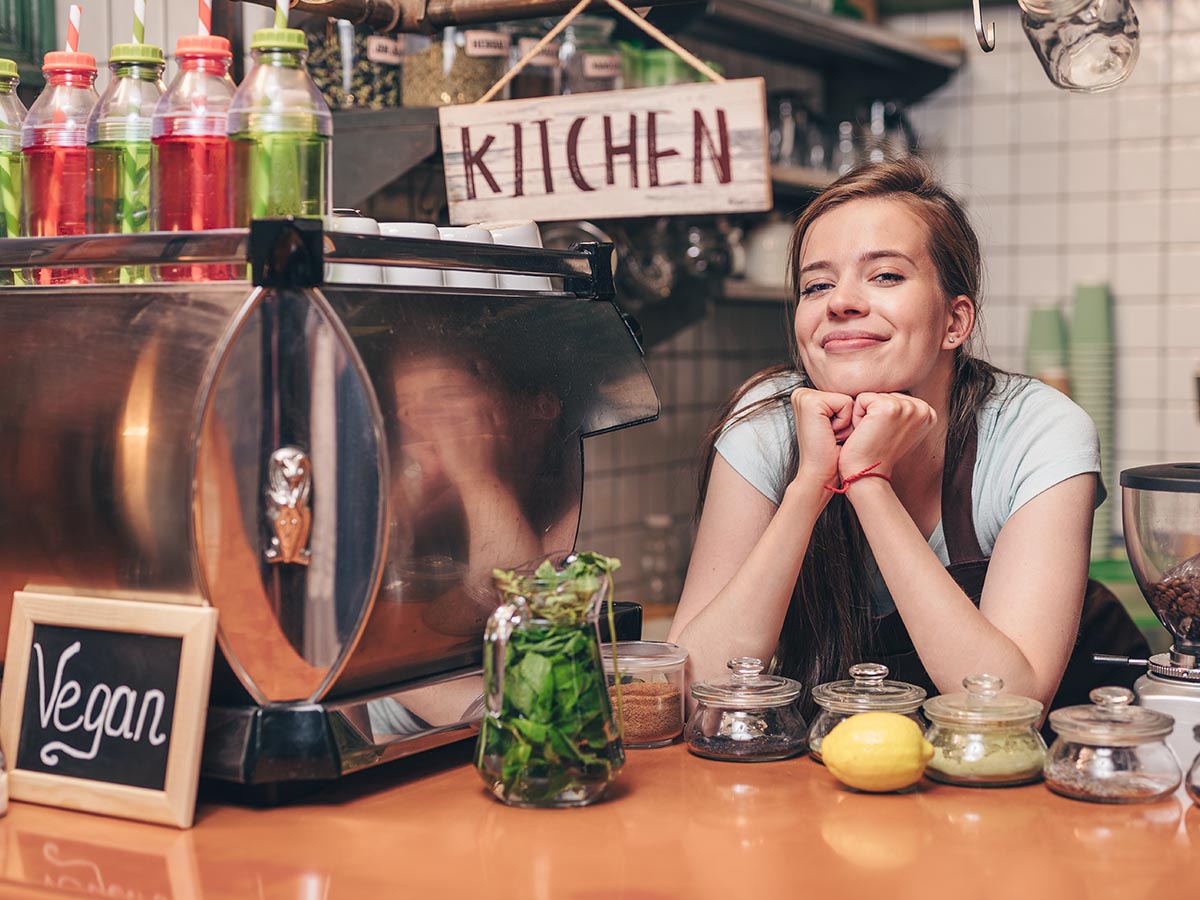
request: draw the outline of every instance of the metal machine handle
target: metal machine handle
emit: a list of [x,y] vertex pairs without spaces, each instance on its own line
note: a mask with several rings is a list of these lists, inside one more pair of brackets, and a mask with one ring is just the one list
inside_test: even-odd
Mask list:
[[1149,659],[1141,659],[1125,656],[1097,653],[1093,653],[1093,662],[1097,664],[1136,667],[1148,667],[1149,663]]

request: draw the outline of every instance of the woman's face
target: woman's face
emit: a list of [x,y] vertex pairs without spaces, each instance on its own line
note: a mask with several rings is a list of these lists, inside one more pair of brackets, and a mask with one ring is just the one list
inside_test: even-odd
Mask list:
[[797,283],[799,296],[794,325],[802,363],[816,389],[855,396],[863,391],[886,392],[908,391],[925,399],[936,375],[942,381],[952,368],[953,351],[967,335],[958,330],[928,250],[929,232],[923,221],[905,203],[891,199],[861,199],[848,202],[820,216],[808,229],[802,248]]

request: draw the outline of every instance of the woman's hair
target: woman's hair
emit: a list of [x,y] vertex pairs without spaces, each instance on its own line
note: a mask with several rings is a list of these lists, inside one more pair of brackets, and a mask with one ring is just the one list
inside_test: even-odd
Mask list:
[[[815,525],[785,618],[773,668],[809,687],[844,675],[849,665],[869,659],[877,650],[871,600],[874,566],[869,564],[868,546],[851,505],[839,494],[831,499]],[[903,203],[929,228],[929,250],[946,304],[963,294],[980,306],[982,264],[978,240],[962,207],[937,181],[927,165],[913,156],[896,161],[864,165],[844,175],[807,205],[794,227],[789,254],[789,320],[793,322],[798,296],[797,276],[804,239],[815,222],[824,214],[856,199],[889,199]],[[720,433],[729,426],[788,403],[793,388],[810,384],[803,368],[793,328],[788,328],[792,364],[776,366],[760,372],[743,385],[723,408],[716,426],[704,438],[699,502],[702,507]],[[950,393],[945,467],[953,467],[958,459],[974,416],[996,385],[996,369],[961,346],[955,350],[954,375]],[[764,383],[783,378],[787,386],[735,413],[746,394]],[[789,447],[788,482],[795,476],[798,464],[795,442]]]

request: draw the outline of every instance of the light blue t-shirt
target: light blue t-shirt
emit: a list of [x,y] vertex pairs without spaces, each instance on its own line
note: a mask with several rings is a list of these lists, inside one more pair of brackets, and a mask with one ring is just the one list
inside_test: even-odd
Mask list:
[[[1063,394],[1037,380],[997,375],[997,387],[978,412],[978,443],[972,488],[972,513],[979,544],[985,556],[990,556],[1003,525],[1025,503],[1049,488],[1078,474],[1101,472],[1097,430],[1087,413]],[[716,443],[717,452],[744,478],[776,506],[781,502],[786,484],[788,455],[796,445],[795,424],[790,403],[786,398],[725,428]],[[795,377],[778,377],[755,387],[740,401],[734,414],[778,392],[800,386]],[[927,542],[945,566],[950,561],[940,520]],[[881,581],[875,594],[877,615],[895,608]],[[1102,503],[1107,493],[1102,483],[1098,486],[1096,506]]]

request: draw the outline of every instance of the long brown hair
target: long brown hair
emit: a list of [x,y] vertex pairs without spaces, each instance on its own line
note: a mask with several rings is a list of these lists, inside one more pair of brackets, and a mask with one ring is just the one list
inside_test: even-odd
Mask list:
[[[872,579],[867,543],[851,505],[841,495],[832,498],[815,525],[783,625],[773,668],[809,687],[844,676],[849,665],[867,660],[878,651],[871,605]],[[798,300],[797,276],[803,242],[811,226],[828,211],[857,199],[894,199],[906,204],[929,227],[929,250],[946,303],[963,294],[979,308],[983,265],[978,240],[962,207],[938,182],[925,162],[912,158],[861,166],[840,178],[805,208],[794,227],[789,254],[789,321],[793,321]],[[730,425],[783,406],[787,410],[792,389],[810,384],[804,371],[793,328],[788,328],[791,364],[772,367],[759,373],[742,386],[722,409],[716,426],[707,434],[703,447],[698,511],[702,507],[720,434]],[[997,370],[962,346],[955,350],[954,375],[950,391],[945,466],[955,466],[971,424],[980,407],[995,388]],[[788,386],[736,412],[746,393],[772,379],[783,379]],[[795,442],[789,448],[787,482],[795,476],[798,464]],[[978,320],[970,344],[977,342]]]

